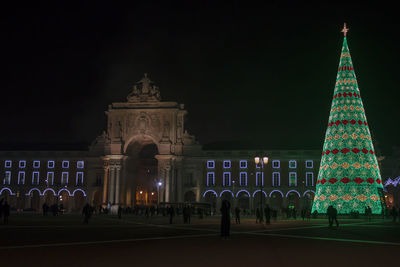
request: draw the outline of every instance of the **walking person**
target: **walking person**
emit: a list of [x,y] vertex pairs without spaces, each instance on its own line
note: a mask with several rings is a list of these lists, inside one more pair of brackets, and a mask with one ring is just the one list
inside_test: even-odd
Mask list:
[[329,224],[329,228],[331,228],[333,223],[333,207],[334,206],[330,205],[327,210],[328,220]]
[[8,224],[8,220],[10,213],[10,207],[7,202],[6,200],[2,206],[4,220],[4,224],[8,225],[6,224]]
[[270,223],[271,214],[271,210],[268,204],[267,204],[265,209],[264,210],[266,220],[266,224],[269,225]]
[[396,222],[397,214],[398,216],[396,208],[394,205],[392,208],[391,214],[393,218],[393,222],[395,223]]
[[84,215],[84,219],[83,223],[86,224],[88,224],[89,218],[90,218],[91,208],[88,203],[83,207],[82,214]]
[[228,200],[223,200],[220,211],[221,211],[221,237],[226,240],[227,239],[229,238],[230,232],[230,206],[231,206]]
[[260,216],[260,211],[258,207],[256,210],[256,223],[260,223],[259,222],[261,223]]
[[236,224],[240,224],[240,212],[241,212],[239,207],[236,207],[235,210],[235,216]]
[[174,215],[174,208],[171,206],[170,206],[167,211],[168,215],[169,213],[170,218],[169,223],[172,224]]

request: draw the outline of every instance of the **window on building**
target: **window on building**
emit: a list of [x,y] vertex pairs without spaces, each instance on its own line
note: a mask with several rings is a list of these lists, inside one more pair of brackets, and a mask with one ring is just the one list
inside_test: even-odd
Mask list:
[[39,172],[35,171],[33,172],[32,173],[32,185],[38,185],[39,183]]
[[247,168],[247,161],[245,160],[241,160],[240,163],[240,168],[244,169]]
[[306,168],[313,168],[313,161],[311,160],[306,160]]
[[55,166],[55,162],[53,161],[48,161],[48,165],[47,163],[48,167],[49,168],[54,168]]
[[227,169],[225,168],[231,168],[231,161],[229,160],[224,160],[223,163],[223,168]]
[[306,172],[306,186],[313,186],[314,184],[314,173],[312,172]]
[[69,161],[62,161],[62,168],[69,168]]
[[280,173],[278,172],[273,172],[272,175],[272,186],[276,187],[279,186],[280,186]]
[[229,172],[224,172],[223,175],[223,186],[231,186],[231,173]]
[[40,166],[40,161],[33,161],[33,168],[39,168]]
[[297,167],[297,163],[296,160],[290,160],[289,163],[289,168],[296,168]]
[[3,184],[8,184],[8,186],[11,182],[11,171],[6,171],[5,174],[4,181],[3,179]]
[[278,160],[273,160],[272,163],[272,167],[275,168],[280,168],[280,161]]
[[240,186],[247,186],[247,172],[240,172],[240,180],[239,182]]
[[84,173],[82,172],[77,172],[76,175],[76,185],[82,185],[83,183]]
[[208,172],[207,175],[207,186],[210,186],[215,185],[215,173],[213,172]]
[[24,171],[20,171],[19,173],[18,171],[18,184],[25,184],[25,173]]
[[208,169],[212,169],[215,168],[215,161],[213,160],[208,160],[207,163],[207,167]]
[[61,180],[61,184],[68,184],[68,179],[69,173],[67,172],[62,172]]
[[77,161],[77,168],[81,169],[84,168],[84,161]]
[[294,187],[297,186],[297,173],[295,172],[289,172],[289,185],[290,187]]
[[6,160],[5,163],[5,168],[11,168],[12,166],[12,161],[10,160]]
[[260,172],[257,172],[256,175],[256,186],[264,186],[264,173]]
[[54,183],[54,172],[47,172],[47,176],[46,183],[48,185],[53,185]]
[[25,168],[26,166],[26,161],[24,160],[20,160],[19,163],[19,168]]

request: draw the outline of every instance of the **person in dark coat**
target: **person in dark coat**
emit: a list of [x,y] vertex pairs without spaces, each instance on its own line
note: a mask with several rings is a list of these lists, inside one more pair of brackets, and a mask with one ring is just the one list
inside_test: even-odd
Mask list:
[[119,204],[117,214],[118,214],[118,218],[121,219],[122,217],[122,208]]
[[235,210],[235,214],[236,224],[240,224],[240,212],[241,212],[239,207],[236,207]]
[[271,212],[271,210],[268,204],[267,204],[265,209],[264,210],[266,220],[266,224],[270,224]]
[[10,207],[7,202],[6,200],[2,206],[3,213],[4,219],[4,224],[8,224],[8,220],[10,213]]
[[170,217],[170,224],[172,224],[174,215],[174,209],[171,205],[168,209],[168,211],[167,211]]
[[230,208],[231,206],[228,200],[223,200],[220,210],[221,212],[221,237],[225,239],[228,239],[230,234]]
[[261,223],[260,215],[260,211],[258,207],[256,210],[256,223],[260,222]]
[[84,222],[82,223],[87,224],[88,224],[88,223],[90,216],[91,212],[91,208],[88,203],[83,207],[82,213],[84,216]]
[[0,200],[0,219],[2,217],[3,211],[3,204],[4,198]]

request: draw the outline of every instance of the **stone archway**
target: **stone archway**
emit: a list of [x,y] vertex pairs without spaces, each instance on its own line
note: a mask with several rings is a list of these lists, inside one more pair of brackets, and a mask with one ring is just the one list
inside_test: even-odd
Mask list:
[[83,193],[84,192],[78,191],[77,190],[74,194],[73,199],[74,197],[74,211],[78,211],[76,212],[82,211],[83,207],[85,204],[85,198],[86,198]]
[[279,212],[281,211],[283,202],[283,198],[281,192],[279,191],[274,191],[276,192],[272,192],[272,194],[270,196],[270,204],[271,209],[275,210]]
[[[237,206],[244,211],[247,210],[245,211],[247,212],[250,208],[250,197],[248,192],[247,191],[243,191],[239,193],[237,197]],[[245,212],[243,213],[244,214]]]
[[35,190],[32,190],[30,194],[31,209],[35,211],[40,211],[40,195],[39,191]]
[[313,191],[309,190],[310,191],[306,191],[303,197],[303,208],[305,209],[309,209],[311,210],[313,203],[313,201],[315,194]]
[[124,203],[128,206],[141,205],[149,206],[154,204],[154,198],[157,194],[158,190],[157,186],[158,178],[158,162],[155,157],[158,153],[158,146],[154,143],[152,139],[144,136],[144,137],[136,139],[126,147],[125,155],[127,156],[124,162],[124,175],[123,184],[121,187],[121,193],[122,203]]

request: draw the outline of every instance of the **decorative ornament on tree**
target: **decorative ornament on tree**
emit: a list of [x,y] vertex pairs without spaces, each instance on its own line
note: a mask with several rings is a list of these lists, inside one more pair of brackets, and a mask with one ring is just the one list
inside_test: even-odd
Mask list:
[[374,214],[381,214],[384,206],[382,181],[378,164],[363,106],[346,38],[349,29],[344,25],[343,31],[344,37],[333,98],[320,166],[312,212],[325,213],[328,206],[333,205],[341,215],[353,212],[365,213],[365,209],[368,205]]

